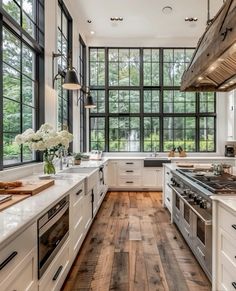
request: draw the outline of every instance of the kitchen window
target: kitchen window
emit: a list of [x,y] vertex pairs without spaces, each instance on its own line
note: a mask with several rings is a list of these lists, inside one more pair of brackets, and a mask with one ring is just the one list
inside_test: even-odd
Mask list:
[[[86,150],[86,132],[85,128],[86,122],[86,111],[84,107],[84,102],[85,94],[81,89],[78,94],[79,94],[80,100],[80,152],[85,152]],[[87,65],[86,60],[86,46],[81,36],[79,36],[79,65],[78,63],[79,71],[79,81],[82,87],[82,88],[86,87],[86,69]]]
[[[91,47],[89,51],[90,85],[92,95],[98,108],[90,110],[90,150],[96,149],[111,152],[136,152],[140,151],[149,152],[155,151],[162,152],[167,152],[179,146],[189,152],[216,152],[216,98],[215,93],[209,92],[202,93],[190,92],[180,92],[181,77],[190,62],[194,49],[190,48],[111,48]],[[104,123],[104,130],[98,123],[100,119]],[[94,122],[96,119],[96,127]]]
[[[57,50],[59,54],[62,54],[62,56],[57,58],[57,67],[59,72],[65,70],[68,65],[68,61],[69,57],[72,57],[72,19],[68,11],[63,2],[59,0],[57,10]],[[73,94],[67,90],[64,90],[62,86],[63,82],[63,77],[61,76],[56,80],[57,102],[57,124],[58,130],[66,129],[67,130],[72,131],[72,107],[70,95]]]
[[[28,0],[14,1],[9,1],[5,0],[1,2],[2,7],[0,24],[1,44],[2,49],[1,56],[1,68],[0,88],[2,88],[0,92],[1,96],[0,107],[1,114],[0,125],[1,130],[0,143],[0,171],[5,167],[36,161],[39,157],[26,146],[18,146],[15,142],[15,136],[30,128],[37,129],[43,121],[44,100],[44,69],[43,65],[44,27],[44,10],[43,1],[38,0],[32,1]],[[40,95],[43,100],[38,100]]]

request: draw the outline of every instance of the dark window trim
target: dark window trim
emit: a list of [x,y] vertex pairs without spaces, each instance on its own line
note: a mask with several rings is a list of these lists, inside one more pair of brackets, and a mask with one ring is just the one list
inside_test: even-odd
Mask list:
[[[213,113],[208,113],[200,112],[200,93],[195,93],[196,99],[196,111],[193,113],[163,113],[163,99],[165,90],[180,90],[180,86],[165,86],[163,78],[164,50],[168,49],[172,50],[177,49],[194,49],[194,47],[119,47],[113,46],[109,47],[99,46],[94,47],[89,47],[89,77],[91,74],[90,68],[91,70],[90,51],[92,49],[105,49],[105,82],[104,86],[92,86],[89,79],[90,90],[105,90],[105,113],[94,113],[90,112],[89,116],[89,142],[91,140],[91,118],[96,117],[105,117],[105,151],[110,152],[109,149],[109,117],[129,116],[140,117],[141,122],[144,117],[160,117],[160,152],[164,152],[163,135],[163,123],[164,117],[196,117],[196,129],[195,152],[203,153],[216,152],[216,142],[217,138],[216,123],[216,93],[215,96],[215,107]],[[109,49],[140,49],[140,86],[109,86],[109,76],[108,72],[109,68],[108,53]],[[130,113],[126,114],[114,113],[109,113],[109,90],[140,90],[140,113]],[[160,80],[159,86],[145,86],[143,83],[143,49],[159,49],[159,68]],[[200,118],[205,116],[214,117],[215,126],[214,127],[214,151],[200,151]],[[143,91],[148,90],[160,90],[160,113],[144,113],[143,106]],[[144,151],[144,130],[141,123],[140,130],[140,151]],[[89,148],[91,151],[91,144],[89,143]]]
[[[36,40],[22,28],[2,7],[2,1],[0,1],[0,43],[2,47],[3,38],[2,37],[3,27],[5,27],[14,35],[20,40],[21,46],[24,44],[32,50],[35,54],[35,93],[35,106],[34,104],[35,112],[35,128],[38,129],[45,121],[45,91],[44,68],[44,41],[39,45],[39,30],[44,37],[44,32],[40,29],[38,23],[43,22],[44,24],[44,14],[39,14],[39,4],[44,9],[44,0],[36,0],[35,4],[36,6],[36,17],[35,21],[36,27]],[[22,148],[21,151],[21,162],[8,165],[3,165],[3,76],[2,72],[3,68],[3,52],[1,49],[0,58],[0,112],[2,117],[0,119],[0,171],[6,168],[11,168],[17,166],[33,163],[37,161],[42,161],[42,154],[37,152],[36,152],[34,160],[30,161],[23,162],[22,155]],[[22,131],[22,117],[20,126]],[[22,103],[21,101],[21,113],[22,111]],[[22,74],[21,76],[21,84],[22,82]],[[22,92],[21,93],[21,100],[22,98]]]

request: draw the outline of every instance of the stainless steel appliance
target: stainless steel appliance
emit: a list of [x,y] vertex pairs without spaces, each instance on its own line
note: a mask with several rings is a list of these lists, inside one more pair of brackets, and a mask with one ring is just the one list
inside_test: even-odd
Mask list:
[[216,176],[210,171],[197,171],[193,169],[178,169],[172,172],[173,177],[170,186],[173,191],[173,221],[178,227],[203,269],[211,281],[212,271],[212,203],[211,196],[213,195],[236,194],[236,177],[228,174],[224,174]]
[[62,199],[38,220],[38,277],[41,278],[43,274],[68,237],[69,235],[69,196],[67,196]]

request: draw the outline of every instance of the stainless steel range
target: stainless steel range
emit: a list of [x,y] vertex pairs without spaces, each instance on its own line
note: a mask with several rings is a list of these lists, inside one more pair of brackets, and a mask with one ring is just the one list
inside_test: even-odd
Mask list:
[[211,196],[215,195],[236,194],[236,177],[228,174],[224,174],[217,176],[212,173],[214,172],[206,171],[198,171],[187,169],[178,169],[172,172],[173,176],[170,187],[173,189],[173,210],[172,217],[173,221],[177,226],[192,250],[195,256],[210,280],[212,275],[212,205]]

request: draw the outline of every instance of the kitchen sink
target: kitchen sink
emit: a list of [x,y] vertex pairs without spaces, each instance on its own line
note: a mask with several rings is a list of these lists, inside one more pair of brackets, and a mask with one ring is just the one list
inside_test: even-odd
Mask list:
[[163,165],[163,163],[169,163],[172,161],[165,157],[149,157],[144,159],[144,167],[162,167]]
[[69,168],[62,171],[64,173],[73,173],[84,174],[88,174],[95,170],[95,169],[99,169],[96,167],[89,167],[87,168],[83,167],[85,168],[75,167],[71,167],[73,168]]

